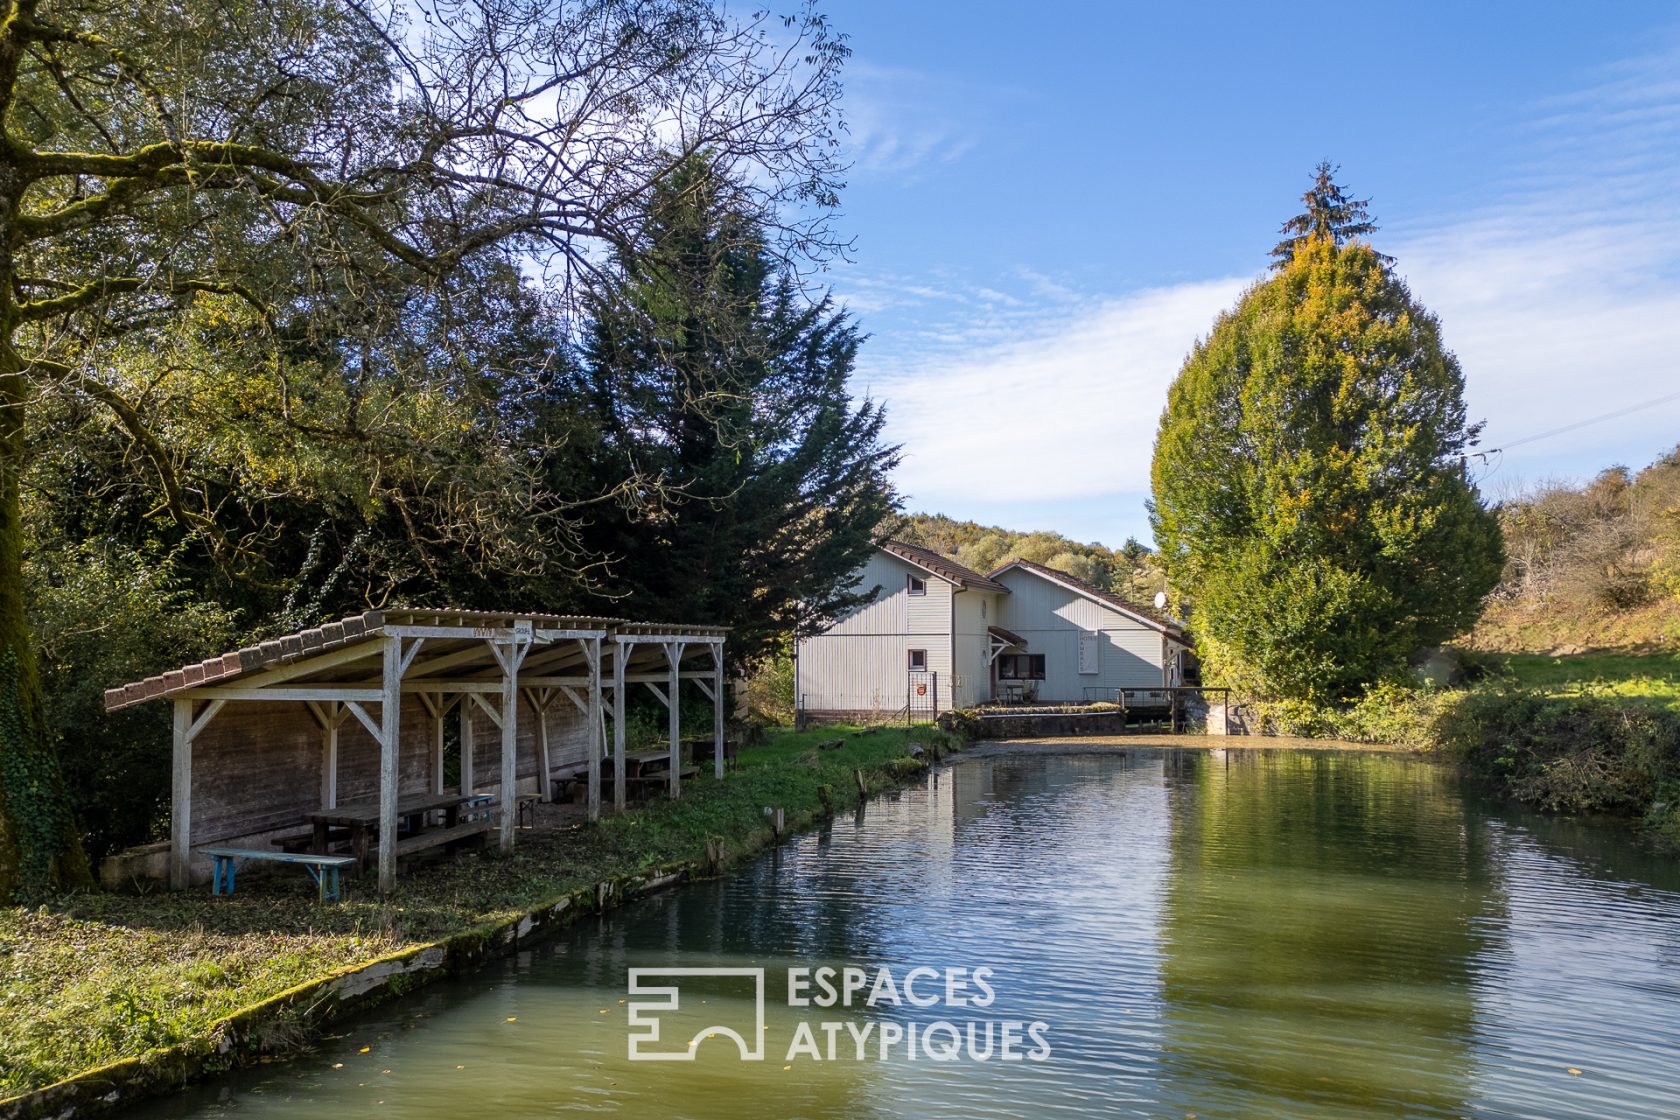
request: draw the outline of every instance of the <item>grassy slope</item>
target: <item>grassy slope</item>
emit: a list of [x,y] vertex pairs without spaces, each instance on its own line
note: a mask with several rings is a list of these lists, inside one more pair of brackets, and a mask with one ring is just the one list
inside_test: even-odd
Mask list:
[[1594,653],[1554,657],[1534,654],[1512,654],[1507,659],[1507,670],[1517,683],[1555,695],[1587,694],[1604,696],[1646,704],[1680,707],[1680,653]]
[[763,806],[783,806],[791,817],[818,809],[826,785],[837,808],[857,803],[854,768],[885,778],[904,778],[920,770],[905,759],[907,740],[938,735],[929,729],[888,729],[846,738],[840,749],[818,751],[815,743],[841,735],[842,729],[823,728],[777,736],[763,746],[743,748],[736,770],[721,784],[707,778],[686,785],[682,800],[658,802],[565,834],[524,839],[512,854],[458,859],[409,874],[393,898],[383,902],[368,888],[352,882],[343,905],[321,907],[303,874],[242,877],[237,895],[214,900],[206,888],[175,894],[74,896],[52,910],[0,909],[0,1097],[24,1092],[88,1068],[189,1038],[228,1014],[315,977],[493,919],[524,912],[581,886],[678,861],[704,858],[707,837],[723,837],[730,849],[764,839]]

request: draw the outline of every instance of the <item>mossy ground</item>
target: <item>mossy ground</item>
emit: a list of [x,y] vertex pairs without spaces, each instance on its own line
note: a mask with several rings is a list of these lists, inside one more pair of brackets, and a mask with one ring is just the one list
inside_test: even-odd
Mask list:
[[[921,769],[906,757],[909,740],[940,741],[934,728],[885,728],[857,735],[851,727],[776,734],[764,745],[743,747],[735,768],[721,784],[706,776],[687,784],[680,801],[658,801],[571,831],[522,837],[513,853],[462,857],[412,871],[391,898],[380,900],[368,881],[350,882],[344,904],[321,906],[303,875],[242,876],[236,895],[214,899],[207,888],[140,895],[91,893],[68,896],[51,907],[0,909],[0,1097],[22,1093],[85,1069],[193,1037],[226,1015],[316,977],[493,920],[518,915],[587,885],[676,863],[705,859],[707,838],[723,838],[727,851],[745,851],[769,838],[764,806],[782,807],[790,820],[859,801],[853,771],[863,769],[878,789],[908,779]],[[817,743],[837,738],[841,747],[818,750]]]

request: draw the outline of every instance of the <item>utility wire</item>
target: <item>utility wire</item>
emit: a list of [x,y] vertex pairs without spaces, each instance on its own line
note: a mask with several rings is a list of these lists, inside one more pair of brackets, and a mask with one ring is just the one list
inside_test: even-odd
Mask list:
[[1680,391],[1578,421],[1509,442],[1479,454],[1492,455],[1525,444],[1552,437],[1605,421],[1618,418],[1659,405],[1680,400]]

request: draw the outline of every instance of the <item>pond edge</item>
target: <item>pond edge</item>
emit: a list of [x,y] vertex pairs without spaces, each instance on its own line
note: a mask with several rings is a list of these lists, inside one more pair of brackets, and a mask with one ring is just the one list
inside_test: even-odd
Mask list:
[[[305,1052],[327,1026],[443,978],[467,974],[565,928],[575,920],[696,879],[718,877],[768,847],[787,842],[835,816],[829,802],[787,816],[781,832],[765,827],[726,844],[717,862],[700,859],[674,862],[648,871],[617,876],[581,887],[519,914],[476,925],[443,938],[330,972],[243,1008],[213,1023],[208,1030],[172,1045],[82,1071],[60,1081],[0,1101],[0,1120],[56,1120],[101,1116],[266,1058],[295,1057]],[[925,776],[945,751],[929,743],[930,760],[901,759],[859,775],[872,780],[867,799],[907,788]]]

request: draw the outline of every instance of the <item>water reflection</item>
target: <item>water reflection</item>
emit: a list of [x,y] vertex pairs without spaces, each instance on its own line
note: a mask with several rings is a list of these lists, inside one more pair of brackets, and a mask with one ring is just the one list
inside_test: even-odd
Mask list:
[[[315,1057],[246,1074],[158,1105],[147,1116],[317,1117],[395,1110],[412,1117],[553,1116],[583,1112],[659,1117],[1287,1116],[1292,1117],[1680,1115],[1680,896],[1672,862],[1646,853],[1627,831],[1513,815],[1465,795],[1445,772],[1411,757],[1286,752],[1038,752],[969,761],[771,853],[731,880],[693,885],[602,916],[487,973],[432,989],[362,1021]],[[766,966],[766,1062],[740,1062],[728,1038],[702,1039],[695,1062],[628,1062],[626,970],[636,966]],[[921,1028],[940,1018],[1045,1020],[1053,1050],[1049,1062],[816,1061],[786,1056],[801,1018]],[[827,965],[996,969],[992,1008],[793,1009],[784,1004],[786,968]],[[751,1017],[750,999],[726,985],[694,990],[667,1038]]]

